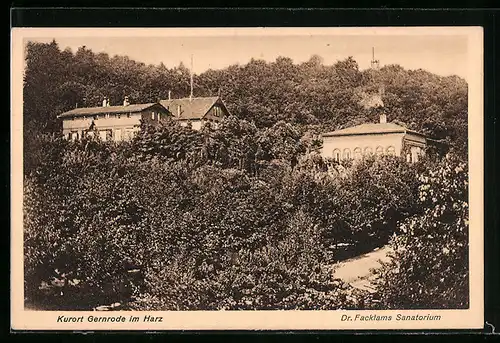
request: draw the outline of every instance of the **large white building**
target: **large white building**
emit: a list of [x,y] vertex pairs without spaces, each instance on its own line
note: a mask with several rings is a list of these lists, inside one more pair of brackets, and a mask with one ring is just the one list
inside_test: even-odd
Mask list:
[[387,155],[404,156],[408,162],[416,162],[425,153],[425,149],[427,145],[427,137],[419,132],[413,131],[394,123],[387,123],[386,114],[381,114],[379,123],[367,123],[323,134],[323,145],[321,153],[323,157],[327,157],[332,158],[338,161],[348,159],[360,159],[364,156],[373,154],[380,155]]
[[130,104],[126,97],[122,105],[111,107],[107,98],[103,100],[102,106],[92,107],[76,108],[58,115],[57,118],[62,119],[63,134],[66,138],[74,140],[97,133],[103,141],[119,141],[131,139],[140,129],[141,122],[157,124],[168,117],[178,122],[183,126],[191,125],[192,129],[199,130],[205,123],[210,122],[215,123],[230,114],[220,97],[192,97],[188,98],[161,100],[159,103]]
[[173,116],[160,103],[133,104],[129,104],[128,99],[124,100],[123,105],[117,106],[110,106],[108,100],[104,99],[102,106],[96,107],[92,107],[76,108],[58,115],[58,118],[62,120],[63,134],[66,138],[74,140],[97,133],[103,141],[119,141],[131,139],[139,130],[141,121],[153,123],[158,122],[162,119]]

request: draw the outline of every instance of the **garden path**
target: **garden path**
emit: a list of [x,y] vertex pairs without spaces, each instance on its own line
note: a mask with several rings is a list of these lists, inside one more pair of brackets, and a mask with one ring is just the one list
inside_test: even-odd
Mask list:
[[374,293],[375,289],[372,282],[377,276],[372,273],[372,270],[377,269],[381,267],[381,262],[388,262],[390,258],[389,258],[388,253],[392,250],[388,245],[373,251],[347,260],[338,263],[334,265],[333,276],[336,279],[340,279],[345,282],[356,288],[365,290]]

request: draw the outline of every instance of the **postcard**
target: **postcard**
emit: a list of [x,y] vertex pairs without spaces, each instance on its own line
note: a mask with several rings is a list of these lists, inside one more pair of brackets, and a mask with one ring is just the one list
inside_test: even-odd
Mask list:
[[15,28],[11,32],[11,248],[11,329],[16,330],[380,330],[483,329],[483,30],[479,27],[222,28]]

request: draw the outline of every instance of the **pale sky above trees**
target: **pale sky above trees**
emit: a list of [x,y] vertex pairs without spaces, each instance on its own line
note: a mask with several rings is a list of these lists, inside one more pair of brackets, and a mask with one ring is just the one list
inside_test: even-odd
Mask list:
[[104,52],[110,55],[126,55],[139,62],[158,65],[162,62],[169,68],[179,65],[180,61],[189,68],[192,53],[194,61],[193,66],[194,73],[201,73],[209,69],[220,69],[236,63],[245,64],[252,58],[273,61],[280,55],[292,58],[295,63],[305,62],[314,54],[321,56],[325,65],[330,65],[351,55],[357,62],[361,70],[369,68],[373,46],[381,65],[398,64],[407,69],[424,69],[441,76],[456,75],[468,79],[467,36],[463,35],[333,35],[259,35],[220,36],[118,37],[95,36],[53,37],[28,39],[39,42],[49,42],[55,38],[61,50],[69,47],[74,53],[79,47],[84,46],[96,53]]

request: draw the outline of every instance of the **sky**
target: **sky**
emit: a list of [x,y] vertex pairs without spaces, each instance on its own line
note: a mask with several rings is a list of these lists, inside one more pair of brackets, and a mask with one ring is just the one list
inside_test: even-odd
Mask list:
[[215,36],[145,36],[137,37],[127,36],[115,37],[105,36],[41,37],[26,39],[41,42],[49,42],[55,38],[61,49],[70,48],[74,53],[80,46],[85,46],[96,53],[104,52],[110,55],[126,55],[135,61],[158,65],[161,61],[169,68],[179,65],[181,61],[189,68],[191,64],[191,55],[193,55],[193,72],[198,74],[208,69],[221,69],[233,64],[245,64],[252,58],[273,61],[279,56],[291,57],[296,64],[306,61],[314,54],[321,56],[324,64],[329,65],[351,56],[357,61],[360,69],[369,68],[372,57],[372,46],[375,50],[375,58],[381,61],[379,65],[398,64],[407,69],[424,69],[442,76],[456,75],[467,79],[468,65],[467,35],[349,35],[291,35],[237,35]]

